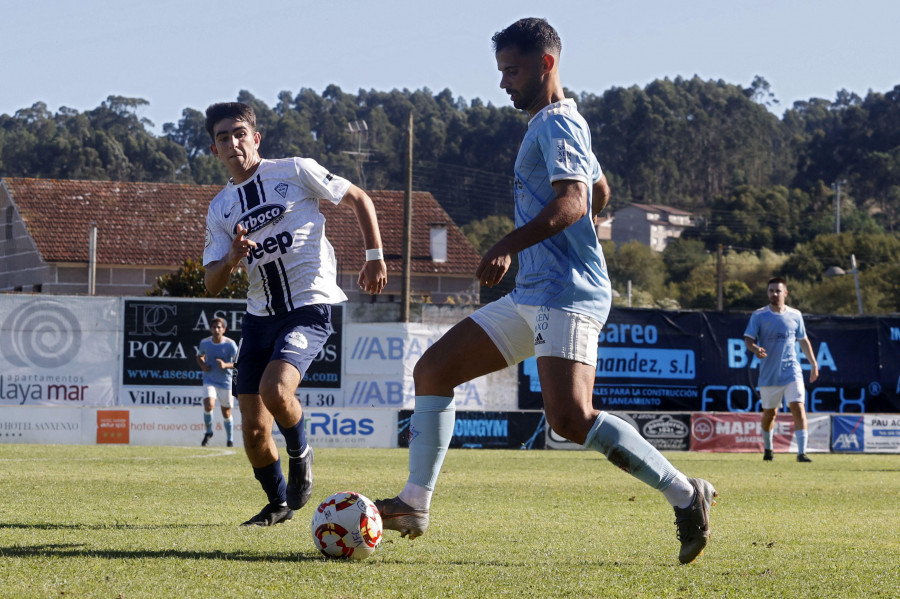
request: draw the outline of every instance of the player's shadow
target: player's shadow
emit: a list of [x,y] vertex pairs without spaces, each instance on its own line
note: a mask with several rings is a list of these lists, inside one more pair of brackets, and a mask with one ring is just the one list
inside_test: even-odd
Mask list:
[[79,558],[104,558],[112,560],[131,559],[169,559],[173,558],[199,560],[258,562],[285,562],[320,561],[324,559],[321,555],[287,554],[273,554],[263,555],[240,552],[206,551],[150,550],[127,550],[91,549],[82,544],[43,544],[41,545],[0,547],[0,556],[10,557]]
[[137,525],[120,523],[110,524],[98,523],[100,524],[64,524],[54,523],[32,524],[10,523],[0,523],[0,529],[50,530],[150,530],[204,528],[217,527],[221,525],[209,524],[155,524]]

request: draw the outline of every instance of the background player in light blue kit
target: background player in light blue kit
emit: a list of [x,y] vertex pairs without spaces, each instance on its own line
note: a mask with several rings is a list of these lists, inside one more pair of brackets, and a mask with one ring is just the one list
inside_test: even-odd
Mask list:
[[198,347],[197,361],[203,373],[202,378],[205,393],[204,404],[204,415],[205,433],[200,445],[206,446],[213,436],[213,414],[216,401],[219,402],[223,417],[226,434],[226,446],[233,447],[233,423],[232,412],[233,406],[232,383],[233,371],[238,349],[237,345],[232,339],[225,337],[226,325],[224,319],[216,317],[210,321],[210,336],[201,340]]
[[794,419],[798,462],[812,462],[807,455],[808,430],[805,408],[805,389],[802,372],[796,350],[797,342],[811,365],[810,384],[818,378],[818,366],[812,346],[806,334],[803,318],[799,311],[785,305],[788,290],[782,277],[774,277],[768,281],[767,290],[769,305],[753,311],[744,334],[744,341],[748,350],[760,359],[760,367],[758,384],[763,408],[762,421],[764,448],[764,460],[773,461],[773,440],[776,411],[785,399]]
[[497,285],[508,271],[514,253],[519,255],[519,266],[515,290],[458,323],[422,355],[414,370],[415,410],[410,422],[408,483],[397,497],[376,501],[386,528],[414,538],[426,532],[432,495],[453,432],[455,418],[454,387],[536,355],[547,421],[559,435],[604,454],[615,465],[663,493],[676,512],[677,535],[681,541],[680,562],[689,563],[701,553],[709,538],[709,508],[717,494],[710,482],[685,477],[625,421],[592,407],[599,334],[611,306],[611,287],[603,254],[591,219],[609,200],[609,188],[592,151],[590,129],[571,99],[565,99],[558,72],[561,44],[556,31],[544,19],[523,19],[493,36],[497,66],[501,73],[500,87],[507,91],[516,108],[527,111],[531,118],[515,164],[515,229],[486,252],[475,273],[483,285]]

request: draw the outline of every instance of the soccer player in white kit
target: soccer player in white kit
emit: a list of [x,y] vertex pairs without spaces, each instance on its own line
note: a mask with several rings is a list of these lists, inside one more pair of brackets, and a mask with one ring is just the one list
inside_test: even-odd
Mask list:
[[[336,283],[336,265],[333,248],[325,236],[325,220],[319,209],[320,200],[347,204],[355,213],[366,248],[366,259],[357,279],[361,290],[378,295],[388,281],[374,203],[364,191],[308,158],[262,159],[259,154],[261,136],[256,127],[256,117],[251,106],[238,102],[214,104],[206,110],[206,128],[212,139],[211,151],[224,163],[232,179],[212,201],[209,207],[204,258],[206,288],[214,296],[227,285],[232,272],[241,262],[246,268],[249,281],[247,311],[242,322],[242,338],[237,359],[236,390],[241,411],[244,448],[256,476],[268,498],[267,506],[242,525],[268,526],[289,520],[311,497],[313,451],[306,439],[302,407],[294,392],[332,331],[330,306],[348,299]],[[271,433],[274,421],[283,435],[289,459],[289,476],[285,483],[277,447]]]
[[609,188],[591,149],[590,131],[572,99],[565,99],[558,71],[561,43],[555,30],[544,19],[522,19],[493,37],[497,66],[501,73],[500,87],[508,92],[515,107],[529,112],[531,119],[516,161],[514,186],[516,229],[487,250],[475,274],[486,287],[498,284],[507,272],[514,252],[520,258],[515,290],[458,323],[422,355],[414,370],[415,410],[410,422],[409,479],[398,497],[375,501],[386,527],[414,539],[426,531],[432,494],[454,429],[454,386],[536,356],[547,421],[556,433],[605,455],[615,465],[661,492],[675,509],[681,563],[692,562],[707,545],[709,534],[709,509],[717,492],[708,481],[684,477],[626,421],[592,407],[599,333],[611,306],[611,285],[592,219],[609,201]]
[[767,283],[767,293],[770,303],[752,313],[744,334],[744,341],[748,350],[761,360],[758,383],[763,411],[761,419],[765,461],[772,461],[774,457],[773,444],[775,418],[777,409],[786,401],[794,420],[798,462],[808,463],[812,461],[807,455],[808,429],[805,407],[805,388],[802,371],[795,347],[797,342],[811,365],[810,384],[818,379],[818,367],[816,358],[806,332],[802,314],[797,310],[786,305],[788,290],[783,277],[773,277]]

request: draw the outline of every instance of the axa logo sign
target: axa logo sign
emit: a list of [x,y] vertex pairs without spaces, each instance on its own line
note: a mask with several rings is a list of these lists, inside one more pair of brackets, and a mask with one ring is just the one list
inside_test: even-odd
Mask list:
[[838,435],[834,443],[834,449],[837,451],[861,451],[862,449],[858,436],[853,433],[844,433],[839,435]]
[[275,204],[273,205],[263,205],[243,215],[238,224],[235,225],[233,232],[236,234],[238,225],[242,225],[250,233],[258,230],[268,225],[276,223],[282,219],[286,208],[282,205]]

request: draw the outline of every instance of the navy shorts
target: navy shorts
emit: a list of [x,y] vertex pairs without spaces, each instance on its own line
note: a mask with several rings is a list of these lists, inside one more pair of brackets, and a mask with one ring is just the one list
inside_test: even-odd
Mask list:
[[282,360],[295,366],[303,377],[333,331],[331,324],[331,306],[327,304],[316,304],[299,308],[284,314],[268,316],[256,316],[246,312],[242,321],[242,335],[236,364],[235,385],[236,394],[258,394],[260,381],[266,367],[272,360]]

